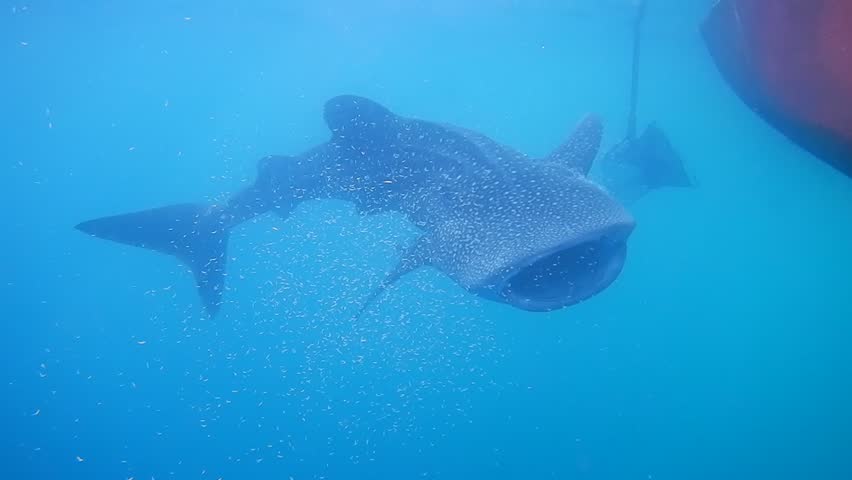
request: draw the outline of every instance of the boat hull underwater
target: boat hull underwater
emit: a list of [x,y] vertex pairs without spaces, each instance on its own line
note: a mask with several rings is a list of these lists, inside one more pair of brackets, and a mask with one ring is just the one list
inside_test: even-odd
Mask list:
[[721,74],[737,94],[751,109],[792,141],[848,176],[852,176],[852,27],[852,2],[845,0],[721,0],[715,4],[701,28],[704,41]]

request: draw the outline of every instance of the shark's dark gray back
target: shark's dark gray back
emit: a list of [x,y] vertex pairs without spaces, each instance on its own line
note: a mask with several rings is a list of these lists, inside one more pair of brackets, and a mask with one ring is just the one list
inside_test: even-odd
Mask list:
[[334,198],[351,201],[363,212],[397,211],[406,215],[423,232],[376,292],[407,272],[427,264],[438,269],[472,293],[534,312],[556,309],[582,301],[607,287],[619,274],[626,255],[626,241],[633,227],[633,219],[614,199],[584,176],[600,142],[596,121],[585,124],[596,128],[581,129],[543,161],[537,161],[484,135],[458,127],[398,116],[379,104],[361,97],[343,96],[333,98],[325,105],[325,117],[332,134],[330,140],[299,155],[266,157],[259,163],[257,181],[229,198],[225,205],[177,205],[90,220],[76,227],[94,236],[172,254],[191,267],[207,312],[216,314],[225,288],[225,269],[229,231],[236,225],[270,211],[287,217],[298,203],[313,199]]
[[[339,150],[357,152],[349,165],[357,172],[353,177],[368,176],[374,180],[368,189],[361,189],[355,203],[401,211],[424,230],[425,240],[418,255],[466,288],[483,288],[501,270],[539,252],[582,239],[607,226],[620,223],[633,224],[629,214],[599,187],[565,165],[534,161],[525,155],[482,134],[455,126],[395,116],[382,107],[364,106],[369,100],[352,97],[332,100],[336,122],[329,125],[334,133],[333,143]],[[346,115],[346,102],[353,102]]]

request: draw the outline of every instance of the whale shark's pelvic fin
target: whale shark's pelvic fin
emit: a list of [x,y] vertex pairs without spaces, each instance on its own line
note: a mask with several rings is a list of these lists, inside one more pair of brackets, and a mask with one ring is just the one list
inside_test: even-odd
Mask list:
[[211,214],[208,206],[194,204],[181,204],[91,220],[78,224],[75,228],[96,237],[138,247],[150,249],[174,256],[191,269],[206,311],[211,316],[215,315],[221,305],[225,276],[226,252],[229,233],[219,215]]

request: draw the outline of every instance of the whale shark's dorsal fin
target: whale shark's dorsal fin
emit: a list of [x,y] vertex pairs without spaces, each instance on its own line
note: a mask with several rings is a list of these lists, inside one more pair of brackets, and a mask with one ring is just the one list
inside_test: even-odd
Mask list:
[[581,120],[567,140],[542,160],[546,162],[558,164],[565,166],[584,176],[588,174],[600,147],[603,128],[601,120],[597,115],[589,114]]
[[457,129],[439,123],[399,116],[375,101],[354,95],[341,95],[327,101],[324,108],[324,118],[334,137],[336,142],[364,147],[378,146],[384,149],[391,145],[399,149],[400,153],[425,160],[441,158],[446,166],[449,162],[487,169],[493,166],[477,144]]
[[385,107],[376,102],[366,98],[353,95],[341,95],[328,100],[324,106],[324,119],[329,128],[336,137],[362,141],[367,140],[381,140],[379,137],[395,130],[394,126],[398,121],[399,117]]

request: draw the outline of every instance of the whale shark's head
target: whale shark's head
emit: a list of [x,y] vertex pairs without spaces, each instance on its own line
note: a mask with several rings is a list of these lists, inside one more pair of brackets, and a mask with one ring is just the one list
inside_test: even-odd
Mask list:
[[517,172],[510,185],[500,185],[500,196],[483,194],[481,202],[466,196],[459,197],[452,208],[457,214],[434,229],[431,257],[433,264],[471,292],[481,297],[530,311],[551,311],[572,305],[592,297],[606,288],[617,278],[625,262],[628,238],[634,228],[634,219],[621,204],[600,187],[579,175],[568,174],[556,167],[532,165],[529,170]]
[[590,229],[584,234],[566,237],[564,243],[553,245],[542,244],[535,247],[535,253],[513,259],[477,287],[475,294],[530,311],[550,311],[573,305],[591,297],[607,288],[619,275],[626,259],[627,246],[626,241],[633,227],[632,221],[626,220],[605,226]]

